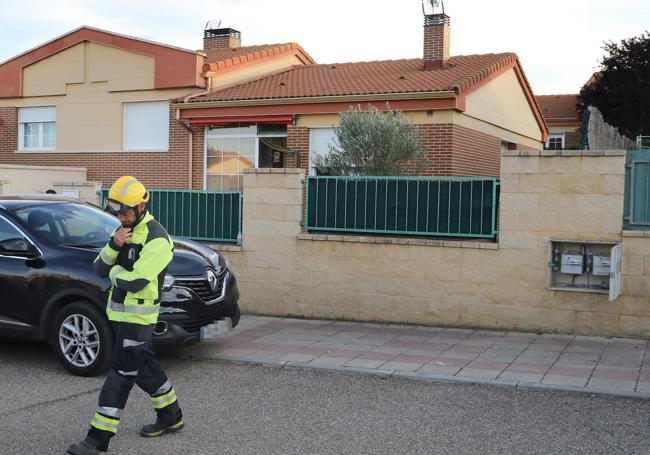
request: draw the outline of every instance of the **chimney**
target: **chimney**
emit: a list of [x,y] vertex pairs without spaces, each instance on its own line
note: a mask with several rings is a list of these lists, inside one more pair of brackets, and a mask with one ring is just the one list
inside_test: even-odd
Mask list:
[[445,67],[449,59],[450,39],[450,17],[443,13],[439,14],[424,15],[424,66],[425,70],[438,69]]
[[206,51],[210,49],[225,48],[237,48],[241,46],[241,33],[238,31],[231,28],[221,28],[217,29],[204,29],[203,50]]

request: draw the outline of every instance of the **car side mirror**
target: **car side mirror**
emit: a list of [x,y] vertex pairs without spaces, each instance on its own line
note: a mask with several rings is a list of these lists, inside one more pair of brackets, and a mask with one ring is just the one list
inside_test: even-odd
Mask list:
[[35,247],[23,238],[10,238],[0,241],[0,254],[4,254],[10,256],[18,256],[35,257],[39,254]]

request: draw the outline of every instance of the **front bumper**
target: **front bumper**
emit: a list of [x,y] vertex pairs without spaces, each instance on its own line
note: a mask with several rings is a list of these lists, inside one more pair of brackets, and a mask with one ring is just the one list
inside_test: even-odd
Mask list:
[[155,347],[161,349],[192,344],[200,341],[200,328],[228,317],[232,318],[232,326],[236,326],[239,320],[239,293],[235,276],[230,270],[224,284],[225,290],[223,298],[210,302],[205,302],[189,289],[181,287],[175,287],[163,295],[159,320],[168,323],[164,334],[154,334],[153,341]]

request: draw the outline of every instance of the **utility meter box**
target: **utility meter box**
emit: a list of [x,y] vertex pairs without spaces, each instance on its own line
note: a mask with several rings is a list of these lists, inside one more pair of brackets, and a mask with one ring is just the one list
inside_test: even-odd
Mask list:
[[551,290],[605,293],[609,293],[610,300],[614,300],[620,292],[620,260],[622,245],[611,242],[587,242],[572,240],[551,240],[549,244],[549,278],[548,285]]
[[611,258],[610,256],[601,256],[593,255],[593,274],[596,276],[609,276],[610,272]]
[[570,274],[574,274],[579,275],[584,272],[584,259],[583,255],[574,253],[562,254],[561,259],[561,273]]

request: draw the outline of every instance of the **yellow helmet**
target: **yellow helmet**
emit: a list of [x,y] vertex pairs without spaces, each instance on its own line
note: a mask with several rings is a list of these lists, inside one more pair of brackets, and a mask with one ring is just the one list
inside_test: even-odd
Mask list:
[[107,198],[110,205],[115,205],[111,211],[117,212],[117,204],[119,204],[125,208],[133,208],[137,206],[141,203],[149,201],[149,194],[143,184],[135,178],[131,176],[123,176],[117,179],[110,189]]

